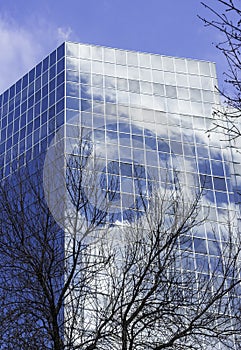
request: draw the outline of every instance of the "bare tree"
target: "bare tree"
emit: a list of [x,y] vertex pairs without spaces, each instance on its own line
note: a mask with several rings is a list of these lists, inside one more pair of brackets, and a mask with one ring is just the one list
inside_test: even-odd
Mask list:
[[[97,202],[96,173],[92,171],[84,176],[84,156],[80,153],[78,159],[73,155],[69,155],[64,168],[62,160],[54,162],[54,174],[47,169],[47,176],[53,182],[52,175],[58,175],[58,185],[54,193],[46,193],[46,190],[54,190],[47,184],[44,189],[42,174],[43,162],[35,160],[31,165],[21,168],[8,178],[2,180],[0,186],[0,228],[1,232],[0,245],[0,263],[1,277],[0,296],[1,310],[0,349],[52,349],[57,350],[72,349],[72,345],[71,325],[75,324],[80,304],[90,292],[87,287],[99,271],[103,270],[108,261],[105,257],[96,257],[91,253],[92,247],[91,241],[86,243],[93,233],[97,234],[105,221],[108,205],[104,203],[101,208],[97,210]],[[67,188],[70,200],[73,205],[67,210],[66,194],[62,186],[67,181]],[[57,202],[53,200],[48,203],[56,206],[52,213],[47,205],[48,196],[57,197]],[[61,154],[62,144],[52,145],[56,152],[57,157]],[[78,149],[86,154],[87,143],[82,142]],[[71,341],[65,345],[68,335]],[[71,317],[67,313],[71,308]],[[109,195],[107,190],[104,199]]]
[[215,118],[214,125],[214,129],[220,129],[231,140],[237,139],[241,134],[240,122],[241,108],[241,78],[240,74],[241,70],[241,57],[240,53],[241,45],[241,8],[239,0],[218,0],[216,3],[217,7],[212,6],[207,2],[202,2],[203,6],[208,9],[211,16],[211,19],[207,17],[199,17],[204,21],[205,25],[216,29],[220,33],[222,40],[216,44],[217,49],[223,54],[226,60],[228,67],[227,71],[224,72],[226,86],[223,90],[218,90],[224,98],[226,106],[214,113]]
[[[60,216],[54,211],[54,218],[45,201],[46,195],[43,190],[41,176],[42,163],[34,172],[29,168],[21,169],[0,183],[0,301],[1,305],[0,324],[0,349],[41,349],[45,350],[104,349],[140,350],[145,349],[214,349],[221,345],[232,348],[234,339],[240,337],[240,325],[236,313],[239,304],[240,268],[240,238],[228,219],[219,243],[214,240],[216,252],[211,268],[207,267],[207,255],[203,254],[194,261],[192,233],[202,229],[202,224],[209,216],[200,216],[202,192],[192,193],[180,185],[177,174],[171,184],[168,180],[159,187],[152,184],[151,192],[139,186],[137,205],[129,210],[130,217],[123,222],[114,222],[109,214],[112,200],[116,194],[116,183],[114,177],[106,182],[104,177],[100,176],[107,188],[103,195],[96,186],[96,176],[100,175],[98,167],[87,169],[86,157],[90,157],[87,142],[80,142],[78,153],[67,158],[63,168],[67,191],[72,207],[59,187],[61,196],[57,196],[57,204],[64,208]],[[91,164],[96,164],[95,160],[91,158]],[[141,181],[136,173],[136,181]],[[58,225],[55,218],[60,220]]]
[[105,245],[105,250],[111,257],[111,265],[107,268],[104,280],[99,285],[98,311],[97,326],[92,335],[86,338],[85,343],[88,349],[120,349],[124,350],[149,349],[214,349],[222,344],[223,348],[233,347],[233,341],[235,336],[239,337],[239,323],[236,317],[236,307],[239,302],[237,296],[240,283],[239,268],[239,236],[234,237],[234,232],[227,227],[226,236],[222,244],[222,248],[217,244],[217,257],[212,270],[207,271],[206,262],[207,257],[203,256],[196,267],[193,267],[191,231],[198,229],[203,223],[198,214],[200,209],[198,196],[190,203],[186,203],[182,192],[170,191],[165,190],[161,192],[157,191],[144,217],[133,224],[116,229],[117,240],[109,237]]

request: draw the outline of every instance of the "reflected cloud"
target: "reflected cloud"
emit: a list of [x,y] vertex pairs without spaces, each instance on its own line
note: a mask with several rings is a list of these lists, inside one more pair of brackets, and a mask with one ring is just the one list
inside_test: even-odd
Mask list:
[[64,28],[66,27],[58,27],[57,30],[59,40],[64,41],[65,41],[69,40],[71,35],[73,32],[71,28],[70,27]]
[[[109,169],[107,164],[119,163],[119,172],[114,175],[120,177],[120,184],[127,184],[123,193],[128,193],[129,183],[127,177],[135,188],[134,173],[127,173],[130,169],[134,170],[136,164],[145,169],[146,185],[150,180],[159,182],[162,186],[173,185],[176,181],[180,183],[187,198],[191,198],[194,193],[201,190],[203,195],[202,206],[209,208],[215,207],[225,209],[233,204],[233,197],[229,179],[234,169],[229,169],[230,151],[225,143],[220,143],[220,134],[213,132],[208,134],[207,129],[211,124],[211,98],[213,104],[215,92],[212,79],[209,75],[210,63],[200,64],[200,73],[196,74],[198,65],[197,61],[186,61],[187,67],[181,62],[177,69],[180,73],[153,70],[151,77],[148,60],[143,68],[115,65],[114,56],[109,56],[108,62],[94,61],[89,60],[91,49],[85,45],[81,45],[81,49],[75,44],[67,43],[67,53],[71,56],[67,58],[67,92],[68,96],[67,101],[71,101],[72,97],[81,99],[80,107],[81,123],[82,127],[87,128],[93,145],[93,154],[95,159],[100,159],[100,173],[108,173]],[[120,220],[119,214],[124,203],[129,203],[130,196],[121,202],[121,195],[114,197],[110,202],[109,212],[117,214],[112,221]],[[173,59],[163,58],[165,64],[170,65],[173,71]],[[67,104],[67,108],[76,109],[75,105]],[[76,120],[67,120],[75,126]],[[113,53],[112,49],[105,49],[105,52]],[[181,74],[187,69],[190,74]],[[126,172],[123,177],[122,165]],[[101,176],[98,180],[100,185]],[[224,166],[224,159],[227,165]]]

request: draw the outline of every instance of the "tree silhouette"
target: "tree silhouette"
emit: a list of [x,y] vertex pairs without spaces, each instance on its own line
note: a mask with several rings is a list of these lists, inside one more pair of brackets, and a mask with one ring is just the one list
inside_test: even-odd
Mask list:
[[[233,340],[240,337],[240,322],[238,317],[240,276],[240,236],[233,227],[230,217],[223,226],[221,241],[214,238],[212,263],[207,266],[208,256],[202,240],[194,240],[193,233],[202,229],[202,225],[209,217],[200,215],[200,203],[203,193],[202,189],[193,193],[179,183],[178,174],[174,174],[174,181],[170,183],[168,173],[162,185],[152,184],[151,191],[144,190],[140,182],[137,205],[129,209],[129,216],[122,222],[116,221],[108,214],[110,207],[115,201],[116,187],[115,174],[107,180],[108,186],[103,194],[97,186],[97,177],[106,183],[96,160],[91,158],[92,169],[86,168],[86,157],[92,157],[88,150],[88,143],[81,141],[77,152],[66,157],[64,163],[54,164],[59,176],[59,193],[55,192],[57,201],[47,202],[58,207],[51,212],[46,202],[48,195],[43,189],[41,161],[20,169],[0,183],[0,302],[1,306],[0,325],[0,349],[32,349],[55,350],[86,349],[116,349],[129,350],[152,349],[196,349],[226,347],[233,347]],[[193,245],[199,245],[200,254],[194,259]],[[141,210],[143,215],[134,215]],[[219,234],[213,230],[213,236]],[[67,192],[62,191],[64,185]]]

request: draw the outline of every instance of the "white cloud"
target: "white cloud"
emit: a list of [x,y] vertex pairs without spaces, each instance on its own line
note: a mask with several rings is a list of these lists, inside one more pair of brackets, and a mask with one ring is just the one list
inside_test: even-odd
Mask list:
[[10,86],[18,79],[28,71],[54,49],[62,42],[69,39],[72,32],[71,28],[67,28],[55,27],[44,20],[34,21],[27,26],[18,24],[12,18],[6,17],[0,17],[0,46],[1,50],[0,57],[0,93],[1,93]]
[[66,28],[59,27],[57,30],[59,38],[60,39],[62,40],[60,41],[65,41],[69,40],[70,36],[72,33],[72,29],[70,27]]

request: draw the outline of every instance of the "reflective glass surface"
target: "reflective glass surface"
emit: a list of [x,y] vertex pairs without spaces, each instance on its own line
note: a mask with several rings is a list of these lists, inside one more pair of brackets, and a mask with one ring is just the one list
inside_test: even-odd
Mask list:
[[[9,89],[4,94],[0,96],[0,121],[1,125],[0,146],[0,160],[3,167],[3,176],[8,176],[13,169],[14,164],[23,165],[29,161],[44,153],[57,128],[64,124],[64,88],[65,48],[63,44],[53,52]],[[21,164],[18,163],[21,158]]]
[[[208,219],[197,232],[191,232],[193,238],[191,267],[210,269],[215,262],[206,257],[217,254],[221,235],[214,238],[210,223],[218,227],[223,217],[223,211],[229,209],[234,218],[238,211],[236,202],[239,184],[235,174],[232,153],[214,132],[209,135],[205,132],[212,121],[212,110],[219,101],[215,88],[216,82],[214,63],[141,53],[74,43],[65,43],[53,52],[22,78],[0,96],[0,158],[4,176],[8,176],[17,166],[21,166],[45,152],[58,132],[65,141],[65,152],[70,158],[78,155],[76,147],[80,139],[86,141],[84,164],[89,167],[88,158],[90,154],[98,161],[98,173],[97,180],[101,196],[111,205],[105,220],[113,224],[140,217],[154,187],[163,187],[173,185],[176,174],[190,193],[196,188],[203,189],[202,206],[202,214],[204,218],[208,209]],[[88,198],[88,189],[84,193]]]
[[181,182],[191,190],[201,188],[203,192],[202,204],[204,217],[208,211],[209,218],[197,232],[193,232],[193,243],[192,248],[194,261],[190,266],[207,271],[212,268],[208,254],[216,254],[218,242],[214,238],[209,223],[218,224],[220,219],[219,210],[227,208],[236,215],[238,209],[234,202],[233,167],[229,149],[219,141],[215,133],[209,135],[205,132],[212,119],[212,109],[218,100],[215,88],[216,80],[214,64],[207,62],[175,58],[71,43],[67,43],[66,75],[67,79],[66,93],[67,125],[77,125],[76,118],[77,112],[81,121],[81,125],[91,143],[91,153],[100,160],[100,174],[98,178],[100,189],[109,191],[108,198],[112,205],[107,220],[121,222],[141,215],[140,192],[147,200],[153,189],[153,183],[166,187],[168,181],[171,185],[177,172]]

